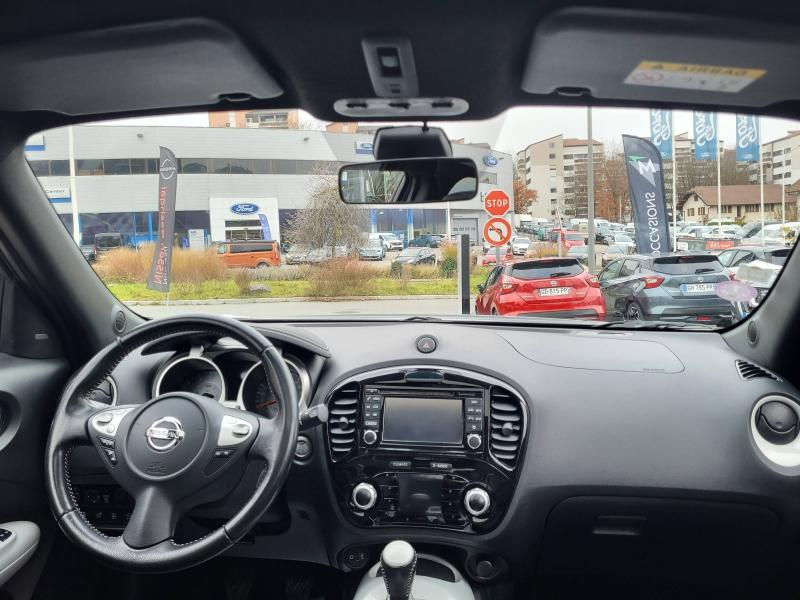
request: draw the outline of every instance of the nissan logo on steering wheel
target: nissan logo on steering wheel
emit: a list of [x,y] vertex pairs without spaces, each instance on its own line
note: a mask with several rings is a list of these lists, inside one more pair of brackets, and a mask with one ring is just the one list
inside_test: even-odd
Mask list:
[[145,435],[149,446],[154,450],[161,452],[170,450],[176,446],[185,437],[185,433],[179,420],[170,416],[166,416],[156,421],[146,430]]

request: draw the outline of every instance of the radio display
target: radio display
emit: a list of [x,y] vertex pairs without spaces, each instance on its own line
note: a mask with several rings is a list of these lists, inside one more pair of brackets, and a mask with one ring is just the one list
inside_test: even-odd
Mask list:
[[461,445],[463,432],[462,399],[440,398],[418,398],[385,396],[384,403],[382,436],[384,442],[400,443]]

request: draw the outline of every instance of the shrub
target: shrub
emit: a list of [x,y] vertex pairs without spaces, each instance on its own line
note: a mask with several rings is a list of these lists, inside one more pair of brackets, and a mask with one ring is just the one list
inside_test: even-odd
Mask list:
[[406,294],[408,290],[408,286],[411,280],[412,276],[412,271],[413,267],[408,264],[403,264],[401,273],[400,282],[400,286],[402,293]]
[[246,296],[250,294],[251,275],[250,270],[242,268],[240,269],[234,269],[229,271],[230,276],[237,287],[240,296]]
[[[155,245],[149,244],[138,249],[118,248],[101,255],[94,267],[100,277],[108,281],[122,283],[144,283],[150,271]],[[215,251],[210,249],[201,251],[177,248],[173,248],[171,271],[171,283],[196,285],[206,281],[225,279],[225,266]]]
[[457,246],[454,244],[446,244],[442,246],[442,255],[439,267],[442,276],[448,278],[455,277],[458,271],[457,252]]
[[140,250],[125,248],[117,248],[100,255],[93,265],[95,270],[101,278],[107,281],[117,283],[141,283],[145,281],[149,273],[153,252],[153,246],[147,246]]
[[540,258],[558,256],[559,253],[557,244],[549,242],[542,242],[544,243],[532,244],[530,248],[526,253],[526,258]]
[[327,261],[324,266],[315,270],[309,280],[310,286],[309,295],[313,297],[331,297],[369,295],[373,288],[374,270],[352,258],[339,258]]
[[172,256],[171,276],[174,283],[200,284],[205,281],[221,280],[225,279],[226,268],[222,260],[213,249],[197,250],[174,248]]
[[431,265],[420,265],[411,267],[411,279],[438,279],[440,276],[440,270],[438,267]]
[[319,267],[308,265],[288,265],[280,268],[275,268],[257,269],[250,272],[250,279],[260,281],[289,281],[306,280],[310,279],[313,273],[317,271]]
[[394,279],[401,279],[403,275],[403,264],[399,262],[392,262],[390,267],[389,276]]

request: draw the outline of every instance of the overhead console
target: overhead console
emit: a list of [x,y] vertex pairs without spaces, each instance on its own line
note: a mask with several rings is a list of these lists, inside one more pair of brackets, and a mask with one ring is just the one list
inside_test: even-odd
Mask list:
[[404,367],[369,372],[342,382],[328,397],[329,420],[327,428],[328,453],[337,500],[342,511],[353,524],[364,527],[403,526],[427,526],[474,532],[485,532],[495,527],[503,516],[513,493],[525,443],[529,416],[526,404],[521,395],[506,384],[480,374],[451,368]]

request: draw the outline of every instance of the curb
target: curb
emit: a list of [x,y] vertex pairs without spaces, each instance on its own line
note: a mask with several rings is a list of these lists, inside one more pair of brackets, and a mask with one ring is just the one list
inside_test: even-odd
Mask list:
[[168,302],[156,300],[129,301],[119,300],[128,306],[141,306],[162,305],[177,306],[186,305],[263,304],[293,302],[328,302],[332,303],[350,301],[381,301],[414,300],[443,300],[447,299],[458,300],[458,295],[417,295],[395,296],[351,296],[331,298],[297,297],[271,298],[241,298],[194,300],[172,300]]

